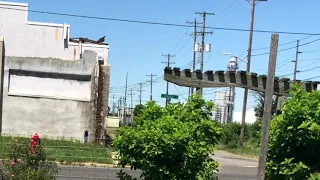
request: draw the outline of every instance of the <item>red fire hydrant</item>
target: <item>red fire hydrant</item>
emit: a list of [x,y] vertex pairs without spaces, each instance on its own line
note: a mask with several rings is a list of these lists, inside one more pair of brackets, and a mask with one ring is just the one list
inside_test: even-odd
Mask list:
[[36,151],[36,149],[40,140],[40,138],[38,134],[36,132],[32,137],[31,141],[32,147],[32,153],[34,154]]

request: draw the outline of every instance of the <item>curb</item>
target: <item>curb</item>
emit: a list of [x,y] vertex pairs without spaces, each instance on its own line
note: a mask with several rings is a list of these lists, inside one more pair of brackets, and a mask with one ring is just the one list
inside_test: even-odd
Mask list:
[[[66,163],[56,162],[57,165],[64,166],[72,166],[87,167],[92,167],[107,168],[123,168],[119,166],[117,165],[119,164],[108,164],[92,163],[82,163],[76,162]],[[125,166],[124,168],[131,168],[131,166]]]

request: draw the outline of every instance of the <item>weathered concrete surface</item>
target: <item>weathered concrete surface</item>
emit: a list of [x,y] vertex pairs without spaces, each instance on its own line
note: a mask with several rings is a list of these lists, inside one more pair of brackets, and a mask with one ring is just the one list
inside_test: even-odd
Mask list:
[[56,73],[63,74],[92,75],[92,71],[96,63],[95,59],[97,58],[97,53],[93,51],[87,50],[83,54],[83,58],[77,61],[63,60],[55,58],[50,58],[28,57],[17,57],[5,56],[5,70],[11,69],[16,70],[21,70],[39,72]]
[[109,110],[108,111],[109,103],[109,94],[110,76],[110,65],[104,65],[99,67],[102,68],[102,74],[100,74],[102,77],[103,81],[101,82],[102,84],[102,96],[103,106],[102,108],[104,116],[104,126],[102,127],[105,127],[105,123],[107,120],[107,118]]
[[65,100],[58,100],[39,98],[33,98],[19,97],[7,96],[7,92],[5,90],[4,95],[3,124],[3,134],[18,135],[29,136],[37,132],[43,135],[51,137],[61,137],[82,139],[84,130],[89,130],[89,137],[93,137],[93,119],[91,102],[84,102]]
[[3,84],[4,76],[4,42],[3,37],[0,36],[0,135],[2,132],[2,120],[3,104],[3,88],[4,82]]
[[[109,53],[109,45],[84,44],[80,45],[69,41],[71,25],[65,24],[45,23],[28,21],[28,4],[22,3],[18,3],[4,2],[0,1],[0,7],[8,9],[1,9],[0,14],[0,36],[3,36],[6,42],[7,51],[5,56],[26,57],[39,57],[46,58],[53,57],[68,60],[76,60],[80,59],[80,55],[85,50],[93,50],[98,53],[98,55],[107,65]],[[14,9],[22,9],[20,11]]]
[[[92,90],[91,85],[92,73],[95,66],[96,53],[92,51],[85,51],[83,58],[80,62],[75,61],[55,60],[43,58],[24,58],[6,57],[4,80],[4,87],[3,132],[5,134],[29,136],[37,132],[44,136],[74,138],[82,140],[84,131],[88,129],[90,141],[92,139],[95,131],[94,124],[93,103],[91,97]],[[83,76],[88,76],[88,78],[83,78]]]

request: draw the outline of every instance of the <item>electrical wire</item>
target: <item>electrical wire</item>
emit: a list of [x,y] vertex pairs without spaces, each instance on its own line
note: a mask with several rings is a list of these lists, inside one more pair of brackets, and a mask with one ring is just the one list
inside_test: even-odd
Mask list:
[[188,101],[188,99],[187,99],[183,96],[182,95],[177,88],[175,84],[174,85],[174,86],[179,95],[185,100]]
[[[307,45],[315,42],[320,40],[320,38],[315,40],[299,45],[299,47]],[[291,47],[279,50],[276,52],[280,52],[289,50],[297,48],[297,46],[293,46],[295,47]],[[255,56],[268,55],[269,53],[268,51],[267,53],[263,53],[251,55],[251,56]]]
[[[174,27],[188,27],[192,28],[195,26],[182,24],[167,23],[159,22],[145,21],[135,20],[123,19],[115,18],[103,17],[84,15],[74,14],[45,11],[26,9],[20,9],[4,7],[0,7],[0,9],[7,9],[21,11],[25,11],[35,13],[45,14],[54,15],[64,16],[81,18],[92,19],[103,20],[114,21],[132,23],[146,24],[153,25],[171,26]],[[253,30],[253,32],[260,33],[274,33],[281,34],[302,35],[308,35],[319,36],[320,34],[320,33],[300,32],[281,31],[269,30]],[[233,28],[217,27],[213,27],[207,26],[206,29],[220,30],[231,31],[246,32],[250,32],[250,29]]]
[[[298,41],[296,40],[292,41],[286,43],[280,44],[277,46],[282,46],[290,44],[295,43]],[[260,48],[256,48],[252,49],[252,51],[257,50],[259,50],[270,49],[270,45],[269,47]],[[312,36],[307,36],[307,37],[300,39],[297,40],[301,41],[307,39],[311,37],[314,37]]]
[[304,81],[313,80],[311,79],[319,78],[320,76],[316,76],[306,79],[302,80]]
[[[308,71],[320,68],[320,66],[316,66],[316,67],[311,68],[299,71],[297,73],[307,72]],[[282,75],[282,77],[289,76],[289,75],[293,75],[295,73],[289,73],[291,74]]]

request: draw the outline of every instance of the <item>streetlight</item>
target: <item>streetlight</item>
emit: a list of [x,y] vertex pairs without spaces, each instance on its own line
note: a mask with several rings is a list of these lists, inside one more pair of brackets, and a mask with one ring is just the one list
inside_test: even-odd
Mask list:
[[231,53],[227,52],[223,52],[223,55],[228,55],[236,57],[238,59],[243,62],[247,64],[248,62],[246,60],[242,59],[239,57]]

